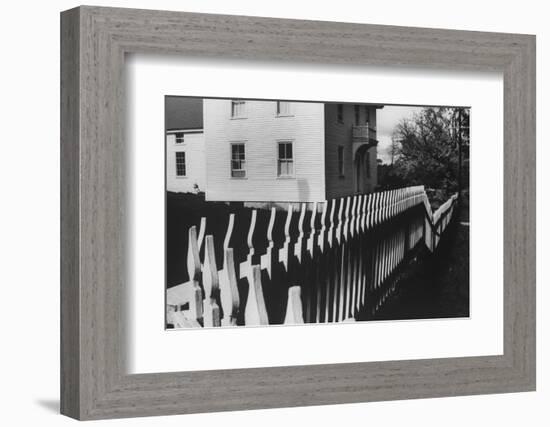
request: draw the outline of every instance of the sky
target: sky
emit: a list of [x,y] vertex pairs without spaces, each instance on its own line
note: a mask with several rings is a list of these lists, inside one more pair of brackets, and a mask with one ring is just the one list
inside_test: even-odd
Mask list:
[[421,111],[423,107],[398,106],[386,105],[384,108],[377,110],[377,138],[379,142],[378,147],[378,158],[382,160],[383,163],[390,163],[391,159],[389,152],[389,148],[391,144],[391,136],[396,125],[404,118],[412,118],[414,114]]

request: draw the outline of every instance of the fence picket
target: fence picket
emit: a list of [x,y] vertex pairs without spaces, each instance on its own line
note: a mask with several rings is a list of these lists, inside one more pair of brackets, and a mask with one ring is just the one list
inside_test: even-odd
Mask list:
[[203,305],[204,327],[215,327],[220,326],[220,308],[217,301],[219,292],[219,280],[215,257],[214,243],[214,239],[212,235],[208,235],[205,239],[205,257],[203,271],[203,284],[205,295]]
[[288,299],[285,319],[284,324],[303,324],[304,320],[302,310],[301,290],[300,286],[293,286],[288,289]]
[[269,324],[266,306],[265,303],[261,281],[261,270],[259,265],[253,265],[249,272],[248,280],[249,284],[248,295],[245,311],[245,325],[265,325]]
[[236,326],[239,309],[240,302],[235,269],[233,250],[231,247],[224,250],[224,265],[222,270],[219,275],[220,297],[223,312],[222,325],[225,326]]
[[[317,203],[312,204],[311,215],[308,219],[309,228],[305,227],[308,205],[302,202],[297,223],[297,235],[291,235],[290,229],[294,214],[293,204],[289,204],[284,225],[284,237],[281,244],[275,245],[273,235],[277,209],[272,206],[266,232],[262,235],[257,228],[257,210],[252,210],[246,239],[247,251],[243,262],[236,264],[232,245],[236,214],[230,213],[223,243],[223,267],[217,270],[213,235],[205,235],[207,218],[201,218],[199,232],[196,226],[189,227],[186,261],[189,280],[167,290],[167,322],[174,327],[206,327],[246,325],[264,325],[270,323],[332,322],[354,320],[363,310],[374,315],[395,290],[399,270],[411,251],[418,249],[420,241],[431,252],[435,252],[454,215],[458,194],[453,195],[433,213],[423,185],[367,194],[356,195],[325,201],[320,209]],[[255,244],[256,239],[265,239],[265,253],[259,254]],[[239,290],[245,293],[248,282],[248,296],[242,303]]]

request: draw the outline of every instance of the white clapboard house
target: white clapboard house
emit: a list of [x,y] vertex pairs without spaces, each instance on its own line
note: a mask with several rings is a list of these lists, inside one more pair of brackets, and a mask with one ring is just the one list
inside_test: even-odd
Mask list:
[[[278,202],[315,202],[360,193],[373,192],[377,182],[377,159],[376,112],[380,105],[244,100],[214,99],[203,99],[203,115],[204,161],[201,165],[206,181],[204,187],[207,201]],[[168,148],[168,191],[187,191],[182,179],[177,178],[183,155],[171,156],[170,150],[177,151],[178,143],[173,141],[167,144],[173,148]],[[185,154],[184,167],[186,175],[191,181],[195,180],[195,157]],[[200,143],[193,140],[183,142],[183,151],[198,150]]]

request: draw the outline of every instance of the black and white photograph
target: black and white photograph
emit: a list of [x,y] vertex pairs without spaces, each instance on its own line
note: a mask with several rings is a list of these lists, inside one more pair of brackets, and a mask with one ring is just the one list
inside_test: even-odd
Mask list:
[[469,186],[470,108],[462,106],[413,106],[363,103],[165,96],[166,165],[165,247],[166,251],[166,327],[170,329],[224,327],[468,317],[470,312],[469,255]]

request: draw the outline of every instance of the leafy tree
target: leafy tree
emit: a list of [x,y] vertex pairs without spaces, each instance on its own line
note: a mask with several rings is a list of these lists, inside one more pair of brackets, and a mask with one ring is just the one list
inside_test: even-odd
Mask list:
[[445,107],[427,107],[409,119],[404,119],[396,126],[391,139],[396,142],[390,147],[394,161],[393,167],[387,178],[395,183],[410,185],[424,185],[428,188],[442,189],[447,193],[458,191],[459,146],[468,147],[469,143],[469,132],[465,130],[465,123],[469,123],[469,109],[460,109],[460,122],[463,126],[457,126],[458,109]]

